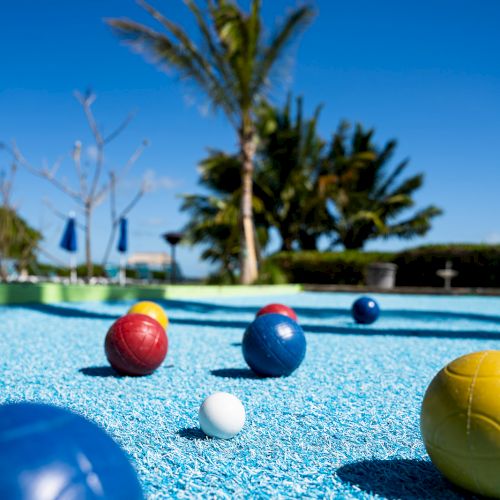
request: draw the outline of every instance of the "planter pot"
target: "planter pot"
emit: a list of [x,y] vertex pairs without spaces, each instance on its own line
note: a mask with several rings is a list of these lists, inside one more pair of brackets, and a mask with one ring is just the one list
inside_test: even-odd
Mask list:
[[367,286],[381,289],[390,289],[394,288],[396,279],[397,265],[392,263],[372,263],[367,266],[366,283]]

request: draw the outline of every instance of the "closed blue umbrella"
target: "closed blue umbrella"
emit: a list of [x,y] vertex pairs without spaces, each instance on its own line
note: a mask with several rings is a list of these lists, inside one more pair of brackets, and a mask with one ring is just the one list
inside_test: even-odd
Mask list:
[[70,279],[72,283],[76,282],[76,261],[75,254],[77,250],[77,244],[76,223],[74,215],[70,215],[66,224],[64,232],[60,243],[60,247],[67,251],[72,255],[70,259],[70,266],[71,270]]
[[128,223],[127,219],[122,217],[119,222],[119,237],[118,242],[117,251],[122,254],[120,261],[120,269],[119,278],[120,284],[124,285],[126,280],[125,265],[126,267],[125,255],[128,250]]
[[126,253],[128,250],[128,222],[126,218],[121,218],[119,222],[119,237],[117,250],[121,253]]
[[77,251],[77,246],[76,223],[74,216],[70,216],[66,224],[64,232],[60,243],[60,247],[69,252],[73,253]]

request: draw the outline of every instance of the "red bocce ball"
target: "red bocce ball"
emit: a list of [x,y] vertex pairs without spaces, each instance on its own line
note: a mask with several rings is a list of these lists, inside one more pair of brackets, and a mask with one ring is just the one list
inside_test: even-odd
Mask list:
[[292,319],[297,322],[298,320],[296,313],[293,309],[283,304],[273,303],[266,306],[262,308],[257,312],[256,317],[258,317],[267,314],[280,314],[288,317]]
[[149,316],[141,314],[127,314],[116,321],[108,331],[105,341],[105,350],[107,358],[113,368],[120,373],[127,375],[148,375],[161,365],[167,353],[168,347],[168,339],[165,331],[157,321]]

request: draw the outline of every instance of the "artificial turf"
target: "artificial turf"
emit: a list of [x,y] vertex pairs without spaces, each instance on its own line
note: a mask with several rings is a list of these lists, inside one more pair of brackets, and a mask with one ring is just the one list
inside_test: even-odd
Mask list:
[[[166,361],[151,377],[119,377],[108,367],[103,348],[104,338],[109,325],[128,309],[129,303],[67,304],[0,308],[0,401],[34,400],[69,407],[103,426],[129,454],[148,498],[207,496],[225,498],[258,497],[288,497],[369,498],[374,495],[390,498],[459,498],[466,495],[446,482],[429,462],[419,434],[419,412],[424,391],[435,373],[447,362],[463,354],[483,349],[500,349],[500,300],[496,298],[377,296],[383,312],[378,323],[365,327],[355,325],[350,317],[349,307],[355,295],[302,293],[294,296],[211,299],[163,302],[171,321],[168,333],[170,345]],[[279,379],[258,379],[245,367],[240,344],[243,331],[259,307],[267,303],[281,301],[295,308],[307,335],[308,348],[304,363],[291,377]],[[241,434],[228,442],[205,438],[198,426],[197,413],[201,400],[214,391],[229,391],[241,399],[247,412],[247,422]]]

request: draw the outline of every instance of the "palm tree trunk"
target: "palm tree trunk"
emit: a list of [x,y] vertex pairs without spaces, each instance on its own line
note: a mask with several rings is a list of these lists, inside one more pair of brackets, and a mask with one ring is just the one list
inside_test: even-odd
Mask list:
[[241,175],[242,189],[241,204],[240,208],[241,216],[240,255],[240,280],[241,284],[252,284],[258,277],[256,244],[252,202],[253,200],[253,179],[255,148],[254,133],[242,131],[240,135],[240,143],[242,159],[242,170]]

